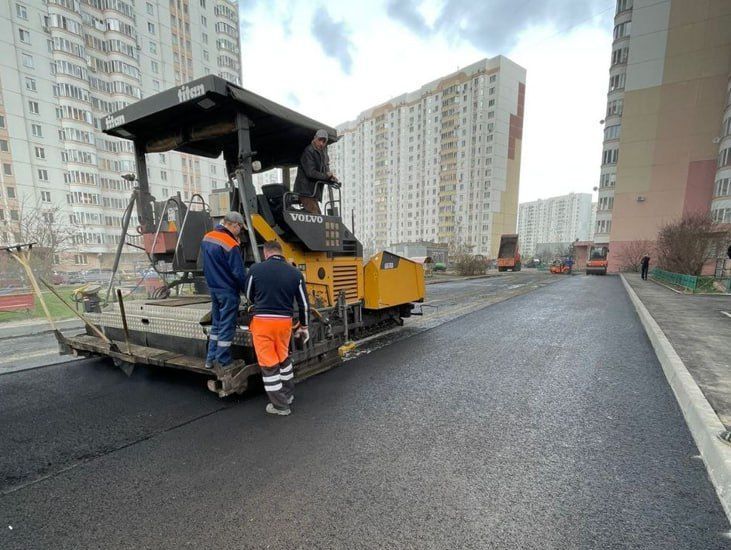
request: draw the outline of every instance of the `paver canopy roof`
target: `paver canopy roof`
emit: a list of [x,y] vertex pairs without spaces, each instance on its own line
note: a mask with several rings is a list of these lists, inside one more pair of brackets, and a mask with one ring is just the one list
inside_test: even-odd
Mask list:
[[106,117],[102,121],[103,131],[110,135],[132,140],[147,153],[163,152],[172,150],[215,158],[225,151],[230,158],[235,158],[238,152],[238,139],[236,129],[236,113],[244,113],[251,122],[250,132],[251,150],[257,152],[253,159],[262,162],[262,169],[297,165],[303,150],[312,139],[317,129],[326,129],[331,143],[338,139],[336,130],[301,114],[213,75],[209,75],[144,99]]

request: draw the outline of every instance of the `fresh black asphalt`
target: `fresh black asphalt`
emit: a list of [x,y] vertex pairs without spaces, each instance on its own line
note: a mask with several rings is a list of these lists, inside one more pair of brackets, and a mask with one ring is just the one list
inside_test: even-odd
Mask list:
[[680,412],[644,332],[617,277],[576,277],[489,307],[358,358],[342,367],[299,384],[292,417],[266,418],[261,394],[222,401],[202,388],[199,378],[139,370],[130,378],[102,361],[87,361],[0,376],[0,548],[639,548],[731,548],[728,524]]

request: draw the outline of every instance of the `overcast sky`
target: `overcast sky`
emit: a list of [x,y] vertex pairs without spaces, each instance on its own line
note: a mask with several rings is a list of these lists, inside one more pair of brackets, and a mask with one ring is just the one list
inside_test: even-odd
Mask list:
[[239,0],[242,31],[243,86],[332,126],[354,119],[360,112],[481,59],[503,54],[527,69],[526,104],[520,187],[520,202],[574,192],[590,192],[598,184],[602,137],[601,121],[606,105],[614,0],[354,0],[347,2],[329,2],[286,0]]

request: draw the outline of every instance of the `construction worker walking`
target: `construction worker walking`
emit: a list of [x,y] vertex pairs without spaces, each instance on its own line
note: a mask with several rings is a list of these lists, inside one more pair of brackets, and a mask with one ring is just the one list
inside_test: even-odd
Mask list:
[[205,367],[211,370],[217,364],[222,368],[226,368],[232,362],[231,347],[234,335],[240,301],[240,293],[244,291],[245,270],[238,239],[241,230],[244,225],[244,219],[240,213],[233,211],[227,214],[222,223],[204,236],[201,246],[204,275],[210,291],[212,324],[209,336],[209,344]]
[[[270,401],[266,408],[266,413],[285,416],[291,413],[290,406],[294,399],[294,371],[289,349],[293,328],[296,336],[306,342],[309,338],[308,328],[309,308],[305,282],[301,272],[286,261],[280,244],[276,241],[267,241],[263,248],[265,261],[250,268],[246,283],[246,296],[254,308],[254,314],[249,327],[267,395]],[[298,304],[299,322],[293,326],[294,301]]]

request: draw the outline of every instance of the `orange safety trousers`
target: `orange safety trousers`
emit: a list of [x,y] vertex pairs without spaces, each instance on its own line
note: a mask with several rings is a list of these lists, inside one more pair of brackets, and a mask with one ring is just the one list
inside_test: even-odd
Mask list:
[[249,326],[259,366],[265,368],[270,368],[280,364],[286,362],[289,356],[289,347],[292,329],[292,318],[254,316]]

